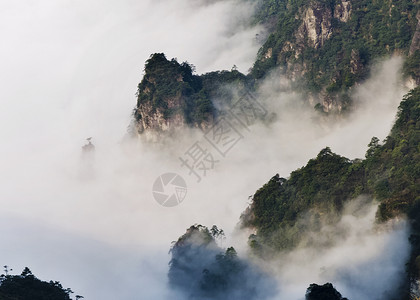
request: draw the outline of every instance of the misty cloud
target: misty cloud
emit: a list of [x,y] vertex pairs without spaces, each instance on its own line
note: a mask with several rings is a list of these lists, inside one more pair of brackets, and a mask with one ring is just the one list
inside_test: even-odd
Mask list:
[[184,235],[178,239],[171,249],[172,257],[170,263],[170,268],[168,274],[170,287],[181,292],[185,299],[257,299],[267,299],[276,293],[276,286],[274,281],[266,274],[259,269],[258,266],[239,258],[234,248],[229,248],[225,251],[218,246],[214,235],[210,233],[206,227],[198,226],[195,225],[190,227]]
[[405,275],[405,263],[409,254],[408,230],[404,220],[392,221],[387,224],[378,225],[375,221],[375,214],[378,206],[362,197],[347,204],[342,217],[337,224],[324,224],[320,232],[308,232],[309,244],[308,239],[300,246],[289,253],[281,254],[276,263],[270,262],[269,264],[272,271],[278,279],[282,292],[278,295],[279,299],[302,299],[302,291],[312,283],[324,284],[331,281],[340,293],[350,299],[370,300],[377,299],[387,299],[391,296],[397,296],[399,287]]
[[[202,132],[190,130],[175,144],[164,147],[143,144],[139,140],[122,142],[136,101],[135,94],[145,60],[154,52],[162,52],[181,61],[187,60],[195,65],[199,73],[220,69],[230,69],[235,63],[243,73],[251,66],[259,47],[254,36],[262,29],[246,27],[253,7],[233,1],[205,1],[198,4],[193,1],[95,1],[31,1],[24,3],[0,3],[0,31],[5,47],[0,48],[0,60],[2,67],[0,97],[4,109],[0,110],[1,167],[0,172],[0,230],[1,234],[0,255],[3,263],[19,270],[28,265],[40,279],[54,279],[89,299],[129,299],[141,295],[146,299],[166,299],[180,297],[166,287],[170,244],[193,223],[220,225],[228,234],[227,245],[238,243],[232,233],[249,196],[276,172],[286,176],[328,145],[335,151],[350,158],[362,157],[372,136],[385,137],[389,130],[404,89],[398,85],[398,68],[402,61],[397,58],[385,62],[365,85],[356,88],[355,94],[360,104],[352,117],[331,128],[318,120],[313,109],[303,106],[300,95],[284,88],[286,81],[273,75],[261,88],[259,100],[270,110],[277,114],[277,121],[268,126],[256,123],[245,136],[201,183],[197,183],[179,163],[178,157],[193,143],[202,138]],[[321,255],[305,281],[298,281],[294,276],[303,270],[298,255],[292,256],[287,267],[296,271],[280,278],[282,294],[301,299],[311,280],[335,280],[338,291],[352,299],[360,299],[354,289],[366,290],[365,281],[347,280],[367,268],[365,274],[375,276],[385,269],[376,268],[382,263],[392,277],[403,268],[402,256],[392,266],[385,263],[398,252],[407,250],[406,229],[373,233],[372,213],[362,220],[367,227],[351,229],[362,234],[360,238],[353,235],[331,254],[337,254],[334,264],[326,264],[326,256]],[[170,171],[177,172],[187,180],[188,194],[182,205],[172,209],[162,207],[154,201],[151,190],[154,180],[161,174]],[[348,253],[352,242],[364,244],[372,265],[364,264],[366,256],[355,256],[355,270],[339,264],[339,252]],[[90,135],[96,148],[90,176],[85,177],[86,166],[81,157],[81,147]],[[382,251],[372,251],[373,242],[381,246]],[[239,245],[239,257],[246,257],[244,248]],[[328,269],[321,275],[317,274],[324,265]],[[383,280],[376,288],[382,288],[387,281]]]

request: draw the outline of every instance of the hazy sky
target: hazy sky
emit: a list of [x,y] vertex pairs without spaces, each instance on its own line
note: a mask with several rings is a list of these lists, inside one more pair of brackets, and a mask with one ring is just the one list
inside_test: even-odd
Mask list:
[[[228,237],[226,244],[235,242],[240,250],[247,238],[237,241],[230,236],[250,196],[278,171],[285,178],[293,170],[302,166],[325,146],[350,158],[363,157],[371,137],[385,138],[392,124],[398,104],[404,91],[399,85],[398,71],[402,59],[394,58],[377,67],[369,81],[356,89],[358,111],[352,118],[329,127],[318,121],[312,109],[302,107],[299,94],[287,91],[287,82],[275,73],[265,81],[260,91],[261,103],[278,115],[278,120],[269,126],[255,125],[234,148],[201,183],[197,184],[180,165],[178,158],[196,141],[202,141],[201,132],[186,132],[183,139],[162,149],[137,142],[122,144],[136,102],[135,95],[137,85],[141,79],[145,60],[154,52],[165,52],[168,58],[177,57],[179,61],[187,60],[196,66],[198,73],[221,69],[230,69],[235,63],[243,73],[250,68],[258,50],[254,36],[262,29],[246,27],[253,7],[233,1],[195,1],[191,0],[125,1],[0,1],[0,87],[0,140],[0,202],[0,264],[9,265],[18,273],[27,265],[43,280],[57,280],[89,299],[168,299],[173,296],[165,289],[169,246],[190,224],[218,225],[226,230]],[[188,196],[177,208],[163,208],[152,199],[151,187],[155,178],[165,172],[179,172],[188,182]],[[95,159],[89,176],[86,164],[81,159],[81,147],[90,135],[96,147]],[[320,277],[313,277],[298,285],[307,286]],[[381,257],[382,253],[379,248],[374,255]]]

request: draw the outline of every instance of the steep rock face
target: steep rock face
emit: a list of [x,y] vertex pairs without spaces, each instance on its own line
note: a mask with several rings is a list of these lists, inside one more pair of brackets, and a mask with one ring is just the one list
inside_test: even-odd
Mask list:
[[304,43],[304,39],[307,38],[310,46],[314,48],[318,48],[323,46],[327,40],[331,37],[332,31],[331,21],[332,17],[332,13],[330,9],[318,2],[311,2],[310,6],[306,8],[302,14],[302,22],[296,34],[296,39],[298,44]]
[[417,50],[420,50],[420,11],[418,11],[416,17],[417,21],[418,21],[415,32],[412,39],[409,51],[409,55],[413,55]]
[[341,0],[340,2],[336,3],[334,11],[334,17],[342,22],[346,22],[349,20],[351,13],[351,2],[349,1]]
[[[293,57],[297,59],[306,47],[311,47],[316,49],[322,47],[331,36],[333,28],[332,23],[333,13],[330,7],[326,6],[324,3],[317,1],[310,1],[310,3],[299,9],[294,17],[294,22],[299,25],[296,29],[293,35],[287,37],[280,52],[277,56],[277,61],[282,60],[282,56],[285,54],[293,53]],[[273,54],[273,47],[269,47],[264,53],[261,59],[266,60],[272,58]]]
[[[403,70],[411,87],[420,83],[420,16],[417,5],[410,0],[379,0],[374,2],[366,0],[357,1],[347,0],[297,0],[292,2],[274,1],[263,1],[260,5],[260,22],[270,23],[271,33],[259,51],[256,61],[248,77],[234,69],[230,71],[213,72],[199,76],[193,74],[193,67],[187,63],[178,63],[175,59],[167,60],[163,53],[152,55],[146,63],[144,78],[139,85],[137,105],[134,112],[135,120],[135,131],[149,138],[155,139],[161,134],[167,134],[187,126],[205,129],[212,125],[218,114],[216,107],[220,108],[232,100],[232,93],[224,86],[232,84],[253,89],[257,87],[268,72],[275,67],[280,67],[287,78],[291,80],[291,87],[302,92],[304,98],[319,111],[330,113],[341,113],[351,109],[351,88],[368,77],[370,66],[379,58],[397,53],[409,56]],[[277,26],[272,25],[277,21]]]
[[182,110],[180,111],[182,104],[181,97],[174,97],[176,98],[167,99],[168,106],[167,109],[174,111],[169,118],[164,115],[165,111],[161,108],[155,109],[153,108],[152,104],[148,103],[140,104],[138,108],[136,113],[140,116],[138,126],[138,131],[141,133],[151,131],[160,131],[164,132],[173,129],[182,127],[185,125],[185,121]]
[[134,119],[129,132],[136,133],[150,141],[160,141],[186,127],[193,128],[199,128],[205,131],[213,125],[218,115],[238,98],[239,93],[253,88],[248,86],[246,76],[234,68],[230,71],[219,71],[198,75],[193,74],[194,67],[187,62],[179,63],[174,59],[168,60],[163,53],[155,53],[146,61],[144,77],[138,86],[138,95],[137,104],[133,113]]
[[[410,0],[394,1],[381,0],[372,2],[367,0],[358,1],[350,0],[317,0],[305,1],[284,2],[265,2],[261,5],[259,15],[260,21],[264,23],[264,18],[271,20],[277,17],[277,27],[269,26],[273,29],[266,42],[261,48],[251,73],[256,79],[263,78],[271,68],[280,67],[296,88],[301,90],[310,104],[325,112],[341,112],[351,108],[350,97],[350,89],[368,77],[370,67],[377,59],[395,54],[413,56],[419,47],[419,41],[420,37],[418,21],[416,16],[419,6]],[[419,73],[415,68],[417,61],[411,60],[410,74]]]
[[420,85],[420,11],[416,14],[417,23],[416,30],[411,41],[409,53],[409,57],[405,63],[405,67],[406,75],[410,75],[411,87]]
[[[298,85],[304,76],[314,76],[311,72],[311,68],[313,63],[304,59],[305,53],[308,53],[308,48],[318,51],[322,49],[333,34],[335,29],[333,25],[335,18],[342,22],[347,22],[351,14],[351,3],[344,0],[333,5],[324,1],[310,1],[306,3],[296,11],[294,17],[278,27],[281,31],[284,26],[295,24],[291,29],[290,34],[281,38],[284,42],[280,50],[276,49],[278,41],[274,47],[270,47],[266,49],[261,57],[261,61],[266,64],[279,65],[284,65],[284,70],[287,77],[293,82]],[[324,88],[315,92],[310,92],[306,95],[308,100],[311,105],[321,103],[322,110],[326,112],[337,111],[341,111],[343,107],[343,103],[339,101],[335,96],[328,94]],[[354,70],[359,71],[362,67],[359,61],[354,60]],[[254,70],[259,61],[257,60]],[[333,76],[332,80],[337,81]]]
[[[408,280],[400,299],[410,299],[404,295],[411,286],[411,294],[420,297],[420,212],[420,154],[419,150],[420,136],[420,86],[407,93],[400,104],[395,122],[388,136],[381,145],[379,139],[374,137],[369,144],[365,159],[349,160],[331,152],[329,148],[323,149],[316,158],[310,160],[307,165],[291,173],[288,179],[275,175],[253,195],[251,204],[240,217],[242,226],[253,229],[255,233],[249,237],[249,244],[256,254],[265,255],[271,252],[294,248],[302,243],[306,232],[317,232],[324,221],[333,226],[336,217],[340,215],[345,204],[356,198],[363,199],[368,194],[367,200],[374,198],[380,203],[376,214],[377,222],[383,222],[403,216],[408,219],[411,227],[410,241],[412,248],[407,267]],[[316,243],[322,242],[322,239],[316,239]]]
[[200,77],[192,74],[194,68],[186,62],[180,64],[174,59],[168,61],[163,53],[158,53],[152,55],[146,63],[144,76],[138,87],[138,96],[137,105],[134,111],[134,115],[136,122],[136,132],[143,134],[149,139],[156,139],[159,135],[171,133],[183,127],[188,126],[203,128],[207,127],[213,122],[214,108],[211,101],[206,97],[205,93],[200,93],[202,86],[202,81]]

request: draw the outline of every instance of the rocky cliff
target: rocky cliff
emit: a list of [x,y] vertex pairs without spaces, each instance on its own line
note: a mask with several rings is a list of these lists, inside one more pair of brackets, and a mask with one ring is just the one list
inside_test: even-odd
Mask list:
[[420,84],[420,11],[418,11],[416,16],[417,24],[415,32],[411,41],[409,52],[409,56],[405,64],[405,73],[409,76],[413,86]]
[[260,12],[257,16],[259,21],[270,20],[269,24],[273,24],[273,18],[277,22],[276,26],[268,26],[271,33],[267,40],[260,50],[252,70],[252,74],[256,79],[263,78],[272,68],[279,67],[283,69],[286,76],[294,82],[295,87],[305,91],[312,106],[319,102],[321,108],[326,112],[336,111],[341,112],[351,107],[349,92],[352,87],[365,79],[374,60],[386,56],[395,54],[414,55],[419,43],[418,22],[416,18],[418,7],[413,1],[387,1],[321,0],[295,1],[286,4],[279,1],[264,1],[261,5]]
[[409,299],[407,295],[414,292],[416,297],[420,297],[420,189],[420,154],[419,150],[420,134],[420,86],[408,93],[400,104],[394,125],[388,137],[381,144],[378,138],[372,138],[364,160],[351,160],[333,153],[329,148],[323,149],[316,158],[310,160],[307,165],[291,173],[288,179],[275,175],[253,195],[251,204],[241,216],[241,225],[251,229],[256,233],[249,237],[249,244],[256,254],[261,256],[295,248],[309,242],[311,246],[315,245],[324,247],[322,239],[312,240],[305,240],[305,235],[312,237],[314,232],[319,232],[322,224],[334,225],[342,214],[344,205],[357,198],[364,200],[358,204],[369,204],[372,198],[379,202],[376,218],[378,223],[401,217],[408,219],[411,229],[411,255],[407,264],[407,279],[399,299]]
[[258,88],[264,77],[274,68],[281,68],[284,74],[292,83],[292,88],[301,92],[310,105],[323,112],[340,114],[351,109],[351,89],[368,77],[371,65],[379,59],[396,54],[406,56],[404,72],[412,88],[420,83],[420,20],[419,5],[410,0],[379,0],[374,2],[366,0],[299,0],[286,2],[277,0],[272,1],[261,1],[255,16],[256,22],[266,24],[270,34],[258,53],[254,64],[248,75],[242,74],[236,70],[211,72],[203,75],[195,75],[193,66],[185,62],[180,64],[174,59],[168,60],[163,53],[153,54],[146,63],[144,77],[138,87],[138,96],[137,105],[134,111],[135,122],[135,131],[155,140],[159,135],[174,132],[185,126],[205,129],[212,125],[219,112],[216,108],[232,100],[231,87],[253,89]]
[[418,11],[416,16],[417,22],[416,30],[415,30],[411,43],[409,51],[409,55],[414,55],[415,52],[419,50],[420,50],[420,11]]
[[202,91],[202,81],[200,77],[193,74],[193,67],[185,62],[181,64],[174,59],[168,61],[163,53],[157,53],[152,55],[146,63],[145,68],[145,74],[142,80],[138,86],[138,96],[137,105],[134,111],[134,115],[136,122],[136,130],[140,133],[145,133],[146,137],[153,139],[160,134],[170,133],[187,125],[197,127],[204,128],[213,122],[214,108],[211,102]]
[[[234,69],[230,71],[219,71],[207,73],[199,76],[194,74],[194,67],[187,62],[179,63],[174,59],[168,60],[163,53],[154,53],[146,62],[143,78],[138,86],[137,99],[137,104],[134,110],[134,131],[145,136],[147,140],[156,140],[163,136],[168,136],[182,128],[187,127],[199,128],[204,130],[210,127],[220,112],[220,108],[231,102],[237,89],[243,89],[247,81],[245,75]],[[213,101],[219,105],[217,110]]]

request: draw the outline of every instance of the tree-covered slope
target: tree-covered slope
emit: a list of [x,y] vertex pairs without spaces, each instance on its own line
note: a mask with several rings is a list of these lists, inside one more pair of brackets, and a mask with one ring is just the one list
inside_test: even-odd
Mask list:
[[268,276],[246,261],[239,258],[233,247],[227,248],[224,252],[216,243],[216,239],[223,237],[223,231],[214,226],[210,230],[206,227],[201,225],[194,225],[189,228],[185,234],[178,239],[171,249],[172,258],[170,262],[170,267],[168,275],[171,288],[183,293],[185,299],[216,299],[249,300],[266,299],[273,295],[276,291],[274,282]]
[[[346,158],[333,153],[329,148],[324,148],[315,159],[310,160],[306,166],[291,173],[289,179],[282,178],[277,174],[267,183],[254,194],[252,204],[242,217],[243,225],[257,228],[257,241],[276,250],[287,249],[294,247],[299,243],[304,225],[296,223],[302,216],[310,210],[315,218],[319,219],[323,213],[332,212],[339,212],[347,199],[354,197],[364,191],[364,172],[360,162],[352,162]],[[309,226],[313,226],[321,220],[314,220]]]
[[[25,268],[21,274],[22,275],[10,275],[7,267],[5,265],[6,275],[0,275],[0,299],[3,300],[71,300],[70,295],[73,293],[70,288],[64,289],[60,283],[61,282],[53,281],[46,282],[39,279],[33,275],[29,268]],[[82,296],[76,296],[75,299],[82,299]]]
[[[372,138],[364,160],[350,160],[331,152],[329,148],[323,149],[315,159],[311,159],[306,166],[291,173],[290,177],[286,179],[276,175],[272,178],[254,194],[252,203],[241,217],[243,226],[255,228],[257,234],[250,237],[250,245],[257,251],[268,248],[272,251],[279,251],[292,248],[298,245],[305,231],[312,230],[317,230],[317,223],[320,227],[323,214],[329,213],[328,222],[335,222],[330,214],[339,216],[345,202],[363,194],[375,199],[380,203],[377,214],[378,221],[385,221],[396,216],[404,215],[408,217],[412,225],[413,230],[411,238],[413,249],[410,267],[410,277],[415,278],[420,278],[420,206],[420,86],[406,95],[400,104],[395,123],[389,135],[381,145],[377,138]],[[297,221],[311,211],[311,223],[302,224]]]
[[403,69],[404,74],[416,84],[420,84],[420,16],[419,5],[416,1],[406,0],[377,0],[373,1],[363,0],[264,0],[258,2],[253,23],[264,24],[269,33],[256,56],[256,60],[249,74],[245,75],[234,69],[230,71],[217,71],[201,75],[194,75],[194,66],[187,62],[179,63],[174,59],[168,60],[163,53],[153,53],[146,62],[144,76],[138,86],[138,98],[134,113],[136,131],[141,133],[150,131],[154,132],[169,131],[187,126],[191,127],[206,128],[212,124],[217,116],[215,101],[230,101],[233,92],[225,88],[227,84],[241,88],[255,89],[272,69],[280,67],[293,84],[317,109],[326,112],[341,112],[351,108],[351,88],[356,84],[361,82],[368,76],[371,66],[379,59],[396,54],[404,56],[406,60]]
[[339,292],[335,289],[331,283],[327,283],[323,285],[311,284],[307,290],[305,297],[306,300],[348,300],[347,298],[343,298]]
[[[420,47],[416,34],[416,26],[418,32],[420,21],[416,17],[419,6],[415,1],[407,0],[398,1],[378,0],[373,1],[365,0],[296,0],[290,1],[269,0],[261,2],[257,16],[257,22],[268,24],[271,33],[259,52],[251,73],[256,78],[263,78],[273,67],[282,67],[286,75],[294,81],[297,86],[305,89],[314,97],[321,101],[325,111],[338,107],[342,109],[348,107],[346,92],[356,83],[366,78],[370,66],[379,58],[397,53],[407,56],[413,56]],[[405,72],[418,80],[417,72],[411,68]]]
[[201,128],[205,128],[212,124],[214,118],[217,114],[217,110],[211,100],[228,101],[232,97],[230,89],[224,89],[223,87],[229,84],[235,86],[243,86],[245,83],[245,76],[237,70],[211,72],[200,76],[193,74],[195,67],[187,62],[180,63],[175,59],[168,60],[163,53],[155,53],[146,61],[143,78],[138,86],[137,97],[137,104],[134,110],[134,115],[137,127],[137,131],[141,133],[148,130],[157,131],[169,131],[187,126]]
[[[218,229],[215,225],[210,229],[201,225],[193,225],[174,243],[170,251],[172,257],[168,274],[170,288],[180,293],[182,299],[202,300],[206,299],[219,300],[250,300],[273,299],[278,297],[278,283],[271,273],[262,272],[259,267],[244,259],[240,258],[234,248],[230,247],[224,250],[217,245],[216,240],[223,240],[224,236],[223,230]],[[306,291],[305,299],[312,300],[347,300],[335,289],[330,282],[323,285],[311,284]]]

